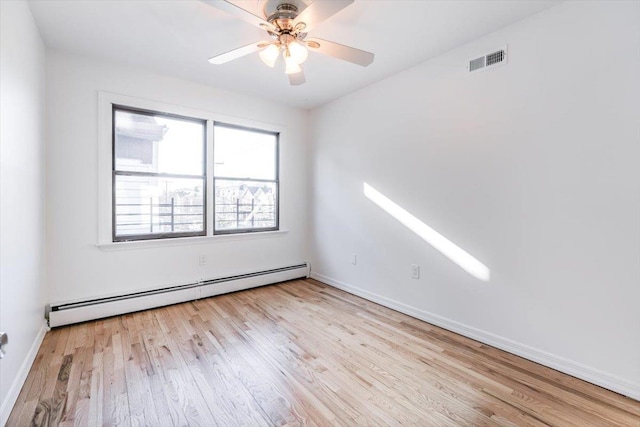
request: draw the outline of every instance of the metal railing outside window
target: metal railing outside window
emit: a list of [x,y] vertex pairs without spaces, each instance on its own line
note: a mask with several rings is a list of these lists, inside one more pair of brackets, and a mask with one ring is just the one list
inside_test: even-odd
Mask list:
[[[117,222],[124,228],[136,228],[152,233],[160,231],[165,232],[174,232],[178,230],[188,229],[191,225],[195,230],[200,230],[204,227],[202,215],[204,209],[204,205],[185,204],[176,204],[175,198],[171,198],[169,203],[154,203],[153,198],[149,198],[148,203],[121,203],[116,205],[116,207],[123,208],[138,208],[140,212],[117,213],[116,217],[120,218]],[[193,212],[194,209],[200,212]]]

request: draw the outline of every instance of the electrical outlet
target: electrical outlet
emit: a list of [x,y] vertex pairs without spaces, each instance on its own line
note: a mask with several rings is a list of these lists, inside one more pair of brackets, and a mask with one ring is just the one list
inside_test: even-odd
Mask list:
[[352,254],[351,259],[351,263],[352,265],[356,265],[357,263],[357,256],[356,254]]
[[200,255],[199,258],[199,265],[202,266],[206,265],[207,260],[206,259],[206,255]]
[[415,264],[412,264],[411,267],[411,277],[414,279],[419,279],[420,273],[420,269],[419,265]]

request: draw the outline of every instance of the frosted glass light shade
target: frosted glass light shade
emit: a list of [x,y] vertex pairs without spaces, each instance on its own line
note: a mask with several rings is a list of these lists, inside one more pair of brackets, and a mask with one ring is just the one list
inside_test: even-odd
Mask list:
[[260,51],[259,55],[262,61],[268,66],[273,68],[279,55],[279,47],[273,44],[271,44]]
[[285,72],[287,75],[290,74],[295,74],[301,72],[302,70],[298,63],[293,59],[291,55],[286,55],[285,53],[285,66],[286,64]]
[[302,64],[307,59],[308,55],[308,50],[304,46],[297,42],[293,40],[288,46],[288,47],[292,60],[298,64]]

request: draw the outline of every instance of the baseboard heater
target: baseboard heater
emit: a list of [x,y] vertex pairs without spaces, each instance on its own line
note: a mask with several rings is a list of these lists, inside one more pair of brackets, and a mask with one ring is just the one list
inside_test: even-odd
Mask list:
[[302,264],[249,273],[204,280],[198,282],[114,296],[67,303],[53,304],[47,306],[45,314],[51,327],[55,327],[149,309],[213,296],[305,277],[309,277],[310,269],[308,262]]

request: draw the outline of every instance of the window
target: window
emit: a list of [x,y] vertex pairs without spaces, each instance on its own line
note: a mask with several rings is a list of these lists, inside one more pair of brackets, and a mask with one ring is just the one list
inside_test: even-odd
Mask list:
[[214,126],[214,234],[223,234],[258,231],[278,230],[278,144],[279,134],[270,132],[217,123]]
[[112,111],[113,159],[112,165],[113,211],[113,241],[141,240],[171,237],[206,236],[206,120],[197,119],[113,105]]
[[[204,110],[99,91],[98,204],[98,246],[105,250],[127,247],[163,246],[204,242],[215,235],[228,235],[221,240],[245,239],[236,235],[273,236],[270,231],[280,231],[279,198],[279,148],[282,126],[275,124],[260,124],[258,129],[251,119],[226,116]],[[137,242],[133,244],[119,245],[123,242]],[[198,240],[180,239],[190,237]]]

